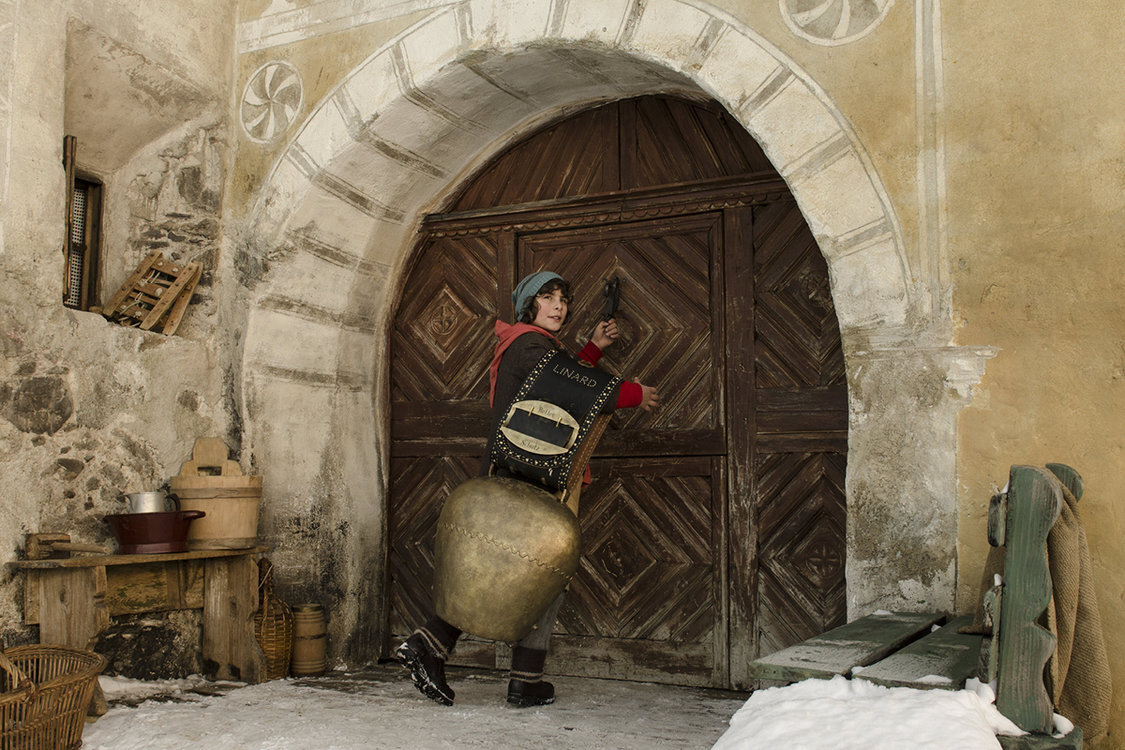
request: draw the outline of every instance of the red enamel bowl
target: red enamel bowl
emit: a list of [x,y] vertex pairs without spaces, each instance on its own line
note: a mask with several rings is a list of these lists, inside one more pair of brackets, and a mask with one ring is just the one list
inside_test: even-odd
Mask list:
[[119,544],[119,553],[126,554],[187,552],[188,548],[187,535],[192,520],[205,516],[205,512],[196,510],[181,510],[178,511],[106,515],[103,519],[111,528]]

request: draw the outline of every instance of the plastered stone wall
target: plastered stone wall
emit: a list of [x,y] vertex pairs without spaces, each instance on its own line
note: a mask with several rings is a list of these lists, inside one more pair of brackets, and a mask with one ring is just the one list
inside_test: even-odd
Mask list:
[[[122,511],[121,492],[160,488],[178,469],[198,435],[220,435],[237,444],[229,363],[231,347],[219,323],[222,195],[227,174],[227,103],[234,16],[223,2],[149,4],[44,0],[36,3],[0,2],[0,131],[3,135],[4,170],[0,174],[0,373],[0,482],[5,495],[0,514],[0,543],[5,561],[15,559],[29,531],[69,533],[74,541],[107,543],[111,537],[101,516]],[[79,136],[78,172],[104,182],[103,261],[99,300],[104,302],[151,249],[160,249],[169,259],[202,261],[206,269],[178,333],[171,336],[125,328],[92,313],[70,310],[61,305],[66,184],[61,159],[64,133]],[[6,568],[0,578],[0,630],[7,645],[35,639],[35,630],[22,627],[22,577]],[[198,641],[198,617],[171,616],[155,628],[169,643]],[[198,671],[196,649],[180,645],[181,660],[164,662],[167,670]],[[113,668],[131,672],[137,660],[115,658]]]

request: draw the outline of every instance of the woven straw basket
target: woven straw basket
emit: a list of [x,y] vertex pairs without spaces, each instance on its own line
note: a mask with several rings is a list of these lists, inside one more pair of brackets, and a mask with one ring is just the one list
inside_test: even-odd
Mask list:
[[82,743],[82,732],[98,675],[107,663],[105,657],[92,652],[58,646],[26,645],[0,651],[0,679],[3,691],[0,695],[0,746],[6,750],[33,750],[78,749]]
[[259,560],[259,610],[254,619],[254,629],[255,637],[265,656],[265,676],[267,680],[284,678],[289,675],[291,655],[294,638],[294,618],[290,607],[273,592],[272,565],[266,557]]

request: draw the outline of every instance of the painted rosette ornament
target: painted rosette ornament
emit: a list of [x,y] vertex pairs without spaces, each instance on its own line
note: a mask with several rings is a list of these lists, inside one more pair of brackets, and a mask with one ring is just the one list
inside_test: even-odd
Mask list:
[[284,61],[272,61],[262,66],[251,75],[244,90],[240,110],[240,118],[245,133],[252,140],[259,143],[268,143],[278,139],[287,131],[299,112],[303,101],[303,87],[298,71],[290,64]]
[[816,44],[827,46],[841,45],[858,40],[870,33],[877,27],[890,10],[894,0],[779,0],[782,17],[796,35]]

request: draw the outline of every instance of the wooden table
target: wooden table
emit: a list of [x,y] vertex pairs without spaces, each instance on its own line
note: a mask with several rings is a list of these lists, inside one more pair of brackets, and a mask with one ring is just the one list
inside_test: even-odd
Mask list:
[[185,609],[202,609],[202,656],[205,671],[214,678],[257,683],[264,678],[264,657],[254,637],[253,618],[258,606],[258,580],[257,557],[266,547],[231,550],[199,550],[180,553],[81,556],[63,559],[21,560],[7,564],[26,573],[24,623],[39,625],[40,642],[92,650],[97,638],[109,625],[111,616]]

